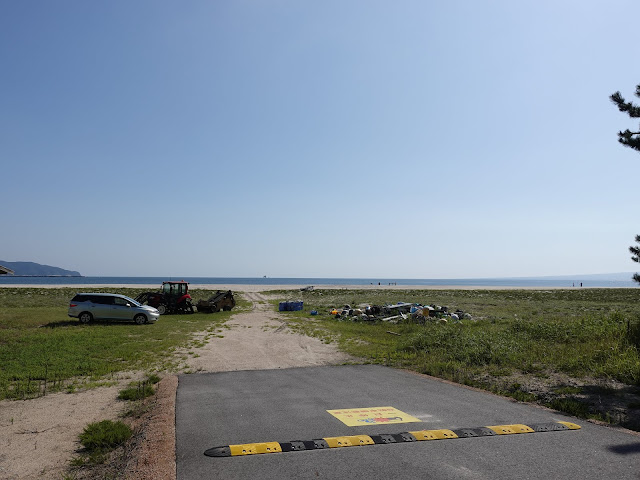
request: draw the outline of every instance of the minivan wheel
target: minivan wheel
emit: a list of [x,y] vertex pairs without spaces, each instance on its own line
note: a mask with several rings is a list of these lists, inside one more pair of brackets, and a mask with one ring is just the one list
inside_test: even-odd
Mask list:
[[143,314],[137,314],[134,318],[135,323],[139,325],[145,324],[147,320],[145,315]]
[[90,312],[84,312],[80,314],[78,318],[81,323],[86,324],[92,321],[93,318]]

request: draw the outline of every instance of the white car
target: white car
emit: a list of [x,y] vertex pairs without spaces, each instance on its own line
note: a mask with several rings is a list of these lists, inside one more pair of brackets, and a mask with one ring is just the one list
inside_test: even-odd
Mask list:
[[157,321],[160,315],[159,311],[155,308],[146,305],[142,305],[136,301],[128,297],[123,295],[104,293],[77,293],[70,302],[68,313],[69,317],[78,318],[81,323],[88,323],[94,320],[106,320],[133,321],[138,325]]

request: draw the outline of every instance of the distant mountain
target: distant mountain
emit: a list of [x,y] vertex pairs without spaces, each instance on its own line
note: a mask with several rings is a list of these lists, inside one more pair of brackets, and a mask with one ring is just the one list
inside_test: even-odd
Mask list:
[[30,262],[7,262],[0,259],[0,265],[13,270],[16,276],[82,276],[79,272],[67,270],[57,267]]

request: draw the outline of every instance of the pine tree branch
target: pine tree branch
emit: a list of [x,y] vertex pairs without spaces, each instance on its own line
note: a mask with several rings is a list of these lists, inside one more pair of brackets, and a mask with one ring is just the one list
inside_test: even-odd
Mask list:
[[[640,263],[640,246],[631,246],[629,247],[629,251],[633,256],[631,257],[632,261],[637,262],[635,263]],[[640,244],[640,235],[636,235],[636,242]]]
[[637,135],[640,135],[640,132],[636,133],[627,130],[623,132],[618,132],[619,137],[618,141],[623,145],[634,149],[640,151],[640,137]]
[[[626,102],[626,101],[619,91],[617,91],[609,97],[614,104],[618,107],[619,111],[628,113],[631,118],[636,118],[640,117],[640,106],[635,105],[631,102]],[[636,94],[640,91],[639,84]]]

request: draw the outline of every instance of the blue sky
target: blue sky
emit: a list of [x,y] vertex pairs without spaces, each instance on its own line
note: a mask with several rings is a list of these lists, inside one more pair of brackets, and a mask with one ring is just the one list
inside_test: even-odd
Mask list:
[[637,212],[640,154],[618,144],[616,132],[639,125],[617,110],[607,97],[618,89],[630,100],[640,79],[640,66],[635,53],[640,2],[628,1],[351,1],[34,1],[0,3],[0,152],[1,162],[0,258],[9,261],[33,261],[79,271],[84,275],[423,278],[530,276],[633,271],[628,249],[640,229]]

